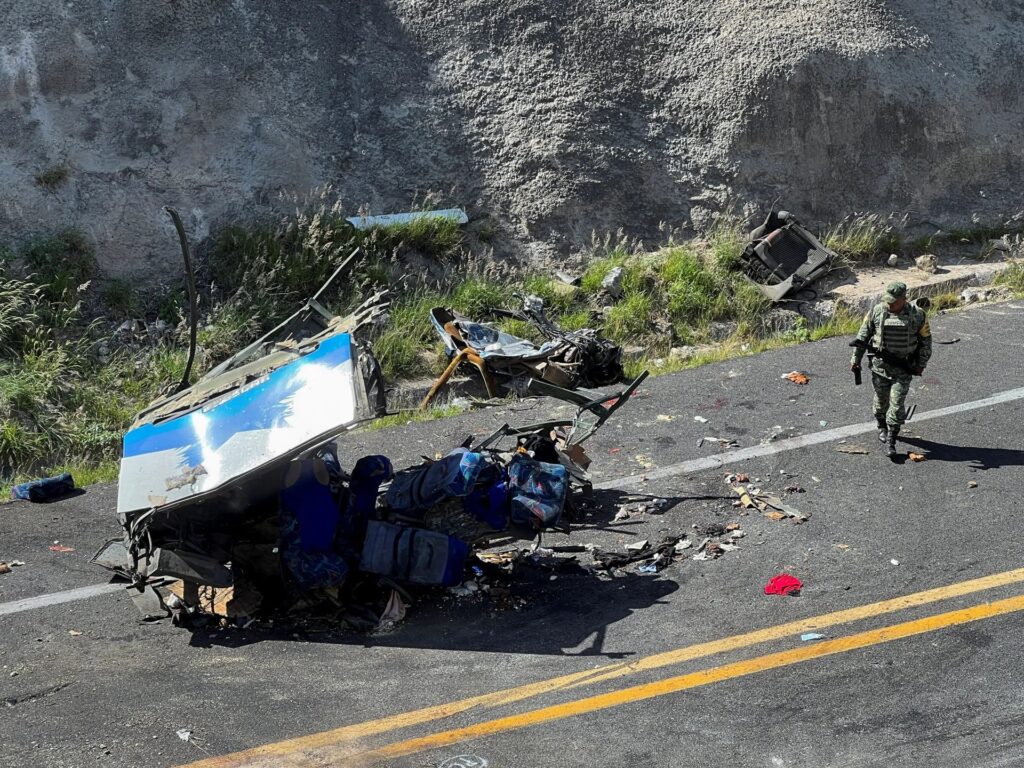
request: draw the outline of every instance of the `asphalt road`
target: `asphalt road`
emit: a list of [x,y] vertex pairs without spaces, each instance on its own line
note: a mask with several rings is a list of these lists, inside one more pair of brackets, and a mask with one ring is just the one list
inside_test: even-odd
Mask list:
[[[1021,535],[1024,400],[1020,393],[1004,402],[910,422],[903,447],[925,454],[925,462],[889,462],[871,433],[774,452],[691,473],[684,463],[730,450],[701,437],[731,438],[741,447],[790,445],[786,439],[870,421],[870,386],[853,387],[844,340],[830,340],[653,379],[589,444],[597,482],[634,478],[630,491],[670,499],[668,510],[611,521],[624,491],[602,490],[603,506],[567,539],[608,547],[682,531],[701,541],[693,525],[738,522],[745,533],[737,549],[709,562],[682,558],[657,576],[627,570],[609,581],[579,566],[554,573],[525,567],[513,591],[524,600],[519,610],[496,611],[488,596],[435,598],[415,605],[399,630],[387,635],[259,631],[192,633],[163,623],[142,626],[129,599],[116,593],[4,615],[14,601],[105,582],[104,573],[86,562],[107,537],[118,536],[112,487],[98,487],[54,505],[0,505],[0,559],[26,562],[0,578],[0,754],[2,766],[168,766],[207,760],[206,765],[509,766],[1000,766],[1024,763],[1024,708],[1020,646],[1024,588]],[[910,396],[922,414],[1021,388],[1024,304],[1017,301],[933,318],[936,341],[934,360]],[[535,422],[559,411],[553,402],[533,401],[432,423],[345,437],[347,456],[383,451],[400,463],[445,450],[504,421]],[[725,472],[742,472],[812,517],[801,526],[733,508]],[[781,570],[794,574],[806,585],[799,597],[765,596],[762,586]],[[795,368],[811,376],[804,387],[780,378]],[[55,540],[75,551],[51,552]],[[858,445],[869,454],[838,452]],[[801,640],[813,628],[822,639]]]

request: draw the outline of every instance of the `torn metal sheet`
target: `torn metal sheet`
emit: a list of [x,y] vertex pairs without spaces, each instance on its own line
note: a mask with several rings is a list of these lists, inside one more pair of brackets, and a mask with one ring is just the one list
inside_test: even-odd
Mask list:
[[749,234],[750,239],[740,256],[743,272],[767,298],[776,302],[809,286],[828,272],[838,255],[824,245],[789,212],[772,210],[763,224]]
[[449,308],[437,307],[430,310],[430,320],[445,346],[450,363],[423,400],[421,407],[426,408],[462,363],[468,363],[476,367],[491,397],[498,396],[498,385],[514,390],[519,381],[540,380],[563,388],[596,387],[619,383],[624,377],[619,346],[601,337],[596,329],[565,331],[546,316],[542,299],[528,295],[521,310],[490,309],[489,314],[530,323],[545,340],[541,344],[509,334],[491,325],[475,321]]

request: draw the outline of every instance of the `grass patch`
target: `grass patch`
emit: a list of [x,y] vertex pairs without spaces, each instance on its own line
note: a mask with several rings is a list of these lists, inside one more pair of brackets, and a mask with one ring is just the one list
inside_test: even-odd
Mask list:
[[143,302],[131,282],[118,278],[107,281],[103,286],[101,292],[102,300],[107,308],[117,317],[124,318],[138,317],[143,312]]
[[824,245],[833,250],[841,257],[855,263],[868,262],[876,257],[901,252],[903,245],[899,222],[893,221],[892,217],[875,214],[855,214],[845,218],[827,231],[823,239]]
[[66,229],[53,236],[36,238],[29,241],[20,253],[21,259],[43,291],[51,300],[69,302],[73,300],[79,288],[95,276],[98,268],[94,248],[83,233],[74,229]]
[[961,301],[959,295],[952,292],[948,292],[929,297],[931,304],[930,311],[935,312],[943,311],[953,309],[961,306]]
[[65,163],[53,166],[37,174],[34,178],[37,185],[49,191],[54,191],[65,183],[70,178],[70,167]]
[[417,409],[405,410],[376,419],[365,426],[363,431],[376,431],[413,423],[427,422],[462,414],[466,409],[452,405],[446,406],[436,406],[425,411]]
[[1017,297],[1024,296],[1024,261],[1013,261],[1013,262],[995,278],[994,282],[996,285],[1005,286],[1012,290]]

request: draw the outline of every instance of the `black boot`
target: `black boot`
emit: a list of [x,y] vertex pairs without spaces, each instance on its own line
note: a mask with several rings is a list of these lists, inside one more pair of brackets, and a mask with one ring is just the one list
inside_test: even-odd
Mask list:
[[895,443],[899,434],[900,428],[899,426],[893,426],[889,428],[888,433],[887,456],[890,458],[895,458],[898,454]]
[[886,442],[888,438],[888,426],[885,420],[876,418],[876,422],[879,430],[878,434],[878,438],[880,442]]

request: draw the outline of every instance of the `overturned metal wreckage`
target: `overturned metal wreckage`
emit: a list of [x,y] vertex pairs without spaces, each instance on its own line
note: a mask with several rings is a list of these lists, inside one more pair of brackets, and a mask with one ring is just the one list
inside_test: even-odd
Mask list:
[[576,494],[590,489],[583,444],[632,394],[646,373],[620,392],[595,399],[538,381],[531,382],[531,393],[561,397],[577,405],[576,417],[517,428],[506,425],[478,444],[468,440],[441,458],[395,472],[388,456],[345,457],[341,434],[385,411],[383,382],[369,346],[359,341],[359,331],[384,310],[383,296],[375,296],[349,317],[332,316],[318,301],[326,285],[292,317],[194,383],[148,406],[124,436],[118,499],[123,538],[110,541],[93,560],[130,580],[129,590],[145,619],[172,617],[185,624],[205,616],[228,622],[306,608],[342,614],[353,605],[391,603],[410,588],[460,584],[472,548],[511,534],[532,539],[539,531],[564,527],[572,517]]
[[740,256],[742,271],[770,301],[778,302],[807,288],[830,270],[837,254],[826,247],[789,212],[772,210],[763,223],[750,233],[748,242]]
[[603,337],[593,328],[565,331],[547,316],[541,298],[527,295],[520,310],[490,309],[489,314],[530,323],[545,340],[541,345],[507,333],[491,325],[475,321],[449,308],[437,306],[430,311],[430,320],[443,342],[450,362],[421,403],[422,408],[428,407],[459,366],[466,362],[478,369],[489,397],[499,396],[499,387],[517,391],[532,379],[541,380],[565,389],[611,385],[624,381],[620,347]]

